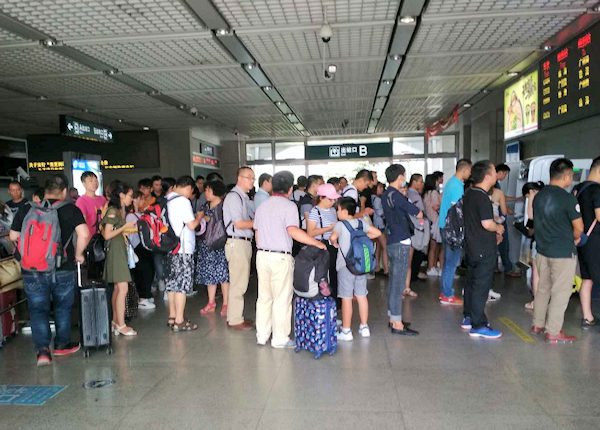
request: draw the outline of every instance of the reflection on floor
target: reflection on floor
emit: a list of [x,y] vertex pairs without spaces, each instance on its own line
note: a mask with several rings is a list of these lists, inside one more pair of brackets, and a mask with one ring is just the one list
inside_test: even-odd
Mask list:
[[[405,316],[421,334],[417,339],[391,336],[385,317],[385,277],[370,281],[371,338],[341,344],[335,356],[314,360],[311,354],[256,346],[254,332],[237,332],[226,328],[224,320],[216,314],[201,318],[198,311],[207,299],[203,293],[189,300],[188,315],[201,325],[197,332],[175,334],[168,332],[163,302],[156,311],[142,311],[132,325],[140,332],[137,338],[116,338],[112,357],[98,352],[85,361],[81,355],[55,358],[54,366],[36,369],[30,337],[20,336],[0,351],[0,383],[15,385],[68,385],[68,388],[42,406],[0,406],[0,429],[84,428],[121,429],[309,429],[313,428],[378,429],[600,429],[600,334],[596,328],[582,333],[578,324],[581,313],[575,296],[567,312],[565,331],[582,336],[575,345],[546,345],[540,337],[527,344],[499,319],[506,318],[527,333],[532,315],[522,307],[529,297],[523,280],[506,280],[497,274],[495,289],[503,294],[501,301],[488,305],[488,315],[494,327],[504,330],[504,337],[497,341],[473,340],[459,329],[462,308],[439,306],[439,277],[413,285],[420,296],[405,303]],[[90,390],[82,388],[85,381],[115,378],[116,384]],[[253,317],[256,286],[254,281],[247,298],[248,317]],[[464,277],[456,281],[459,289]]]

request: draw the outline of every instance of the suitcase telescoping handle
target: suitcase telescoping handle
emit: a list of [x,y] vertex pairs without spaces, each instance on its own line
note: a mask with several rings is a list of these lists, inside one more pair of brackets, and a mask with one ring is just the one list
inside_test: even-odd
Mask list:
[[79,262],[77,262],[77,277],[78,287],[81,288],[82,286],[81,268],[81,263]]

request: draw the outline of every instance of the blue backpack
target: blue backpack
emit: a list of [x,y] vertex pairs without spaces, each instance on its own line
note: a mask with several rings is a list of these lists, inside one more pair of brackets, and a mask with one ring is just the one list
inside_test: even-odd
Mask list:
[[374,246],[371,240],[363,230],[363,224],[361,220],[358,220],[358,228],[354,229],[348,221],[344,220],[343,223],[350,233],[350,247],[347,255],[342,254],[346,262],[346,266],[351,273],[355,275],[361,275],[369,273],[374,270],[375,266]]

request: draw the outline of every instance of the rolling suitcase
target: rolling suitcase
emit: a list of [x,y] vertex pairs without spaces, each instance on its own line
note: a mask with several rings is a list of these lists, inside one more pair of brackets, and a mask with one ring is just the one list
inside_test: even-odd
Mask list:
[[0,345],[6,341],[10,337],[15,337],[17,333],[18,323],[16,304],[17,304],[17,290],[15,289],[0,294],[0,319]]
[[326,352],[330,355],[334,354],[337,348],[337,326],[336,322],[337,318],[336,304],[334,299],[330,297],[315,299],[311,299],[300,297],[296,297],[295,302],[295,324],[296,352],[303,349],[314,353],[315,359],[319,359],[322,354]]
[[81,266],[78,262],[77,269],[78,285],[80,288],[80,321],[81,341],[84,357],[88,357],[90,348],[94,348],[106,347],[106,354],[112,354],[110,322],[108,303],[108,291],[104,283],[97,281],[88,281],[85,286],[82,285],[81,272]]

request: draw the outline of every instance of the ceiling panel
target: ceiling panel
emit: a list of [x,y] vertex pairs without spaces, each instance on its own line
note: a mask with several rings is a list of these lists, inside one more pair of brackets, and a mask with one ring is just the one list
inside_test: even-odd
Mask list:
[[87,96],[81,97],[61,97],[57,100],[74,105],[81,105],[91,110],[101,111],[108,109],[135,109],[164,107],[165,104],[145,94],[133,93],[128,94],[118,95]]
[[[323,68],[321,64],[306,64],[304,65],[282,66],[276,65],[264,67],[265,72],[271,79],[276,86],[326,83],[323,74]],[[383,59],[379,61],[348,63],[339,64],[334,78],[330,83],[344,83],[374,80],[378,80],[384,63]]]
[[77,46],[78,49],[119,69],[176,66],[216,64],[230,64],[234,62],[212,38],[195,38],[192,39],[158,40],[148,41],[104,43],[100,44]]
[[165,0],[44,0],[6,0],[0,3],[0,10],[18,20],[59,39],[79,37],[152,33],[180,32],[198,30],[200,25],[180,1]]
[[406,96],[415,95],[446,93],[468,92],[470,90],[476,92],[486,87],[494,77],[475,77],[457,76],[455,77],[448,77],[441,79],[419,79],[401,80],[397,81],[392,93],[391,98],[405,98]]
[[150,73],[130,73],[130,75],[160,91],[207,89],[213,88],[217,90],[221,88],[229,88],[255,86],[253,82],[243,70],[239,67],[215,70],[181,71]]
[[442,13],[482,12],[497,11],[508,9],[547,8],[568,8],[591,7],[597,3],[597,0],[523,0],[515,1],[505,0],[501,1],[495,0],[430,0],[427,7],[426,14],[432,15]]
[[26,40],[16,35],[15,34],[1,28],[0,29],[0,45],[1,43],[22,42]]
[[193,93],[188,92],[173,94],[171,95],[189,106],[195,106],[199,107],[203,106],[224,105],[233,106],[237,104],[252,104],[256,105],[267,104],[272,104],[260,88],[253,88],[249,89],[240,89],[225,91],[221,90]]
[[326,58],[345,58],[375,56],[385,57],[393,27],[392,25],[379,25],[370,27],[343,28],[335,29],[331,40],[327,45],[323,44],[317,31],[280,32],[256,34],[243,34],[239,37],[257,60],[262,63],[269,63],[285,61],[312,60],[321,60],[324,48]]
[[332,85],[331,84],[299,86],[292,86],[280,87],[279,90],[287,101],[291,103],[295,101],[314,100],[339,99],[369,98],[373,99],[377,89],[377,82],[359,84],[355,83],[338,84]]
[[30,75],[52,74],[85,71],[89,71],[90,69],[50,50],[40,47],[18,48],[4,49],[0,51],[0,77],[20,77]]
[[53,97],[83,95],[90,95],[131,93],[131,88],[103,75],[95,76],[56,77],[48,78],[39,78],[10,82],[11,86],[36,94],[45,95],[51,98]]
[[230,25],[234,27],[265,26],[307,23],[320,23],[325,20],[323,12],[326,9],[327,19],[331,22],[348,22],[369,21],[394,19],[398,10],[399,0],[344,0],[340,1],[304,0],[215,0],[213,1]]
[[511,66],[515,64],[515,57],[521,54],[510,53],[483,55],[460,55],[460,51],[453,56],[419,58],[408,57],[404,62],[400,76],[403,78],[416,77],[448,75],[452,75],[495,72],[499,74],[507,71]]
[[[414,39],[410,52],[438,52],[487,49],[527,46],[538,46],[574,19],[576,15],[562,15],[555,15],[504,18],[476,19],[441,22],[422,23]],[[523,58],[524,54],[516,54],[517,59]]]

